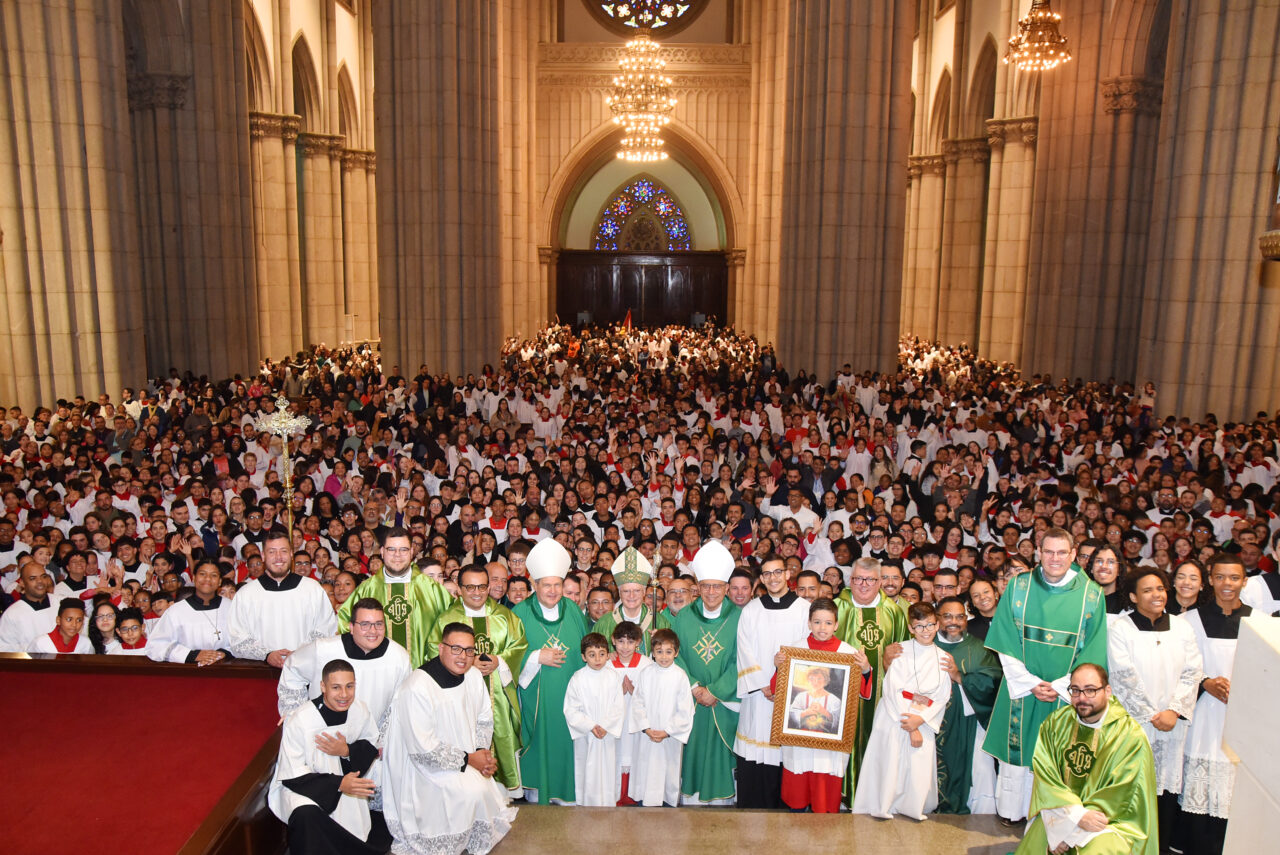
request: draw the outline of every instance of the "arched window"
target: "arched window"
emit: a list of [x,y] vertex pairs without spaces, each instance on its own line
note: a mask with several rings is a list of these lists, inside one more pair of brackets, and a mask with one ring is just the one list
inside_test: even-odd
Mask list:
[[602,2],[598,0],[583,0],[595,18],[612,31],[621,35],[629,35],[643,28],[650,28],[655,36],[659,37],[675,33],[690,24],[708,6],[708,0],[622,0],[618,2]]
[[632,181],[619,190],[598,215],[594,232],[594,249],[610,251],[667,251],[690,250],[691,238],[685,215],[680,205],[665,187],[648,177],[642,177]]

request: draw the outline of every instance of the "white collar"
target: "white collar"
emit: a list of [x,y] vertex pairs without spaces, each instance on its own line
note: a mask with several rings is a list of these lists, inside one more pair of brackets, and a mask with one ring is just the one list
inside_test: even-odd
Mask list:
[[384,578],[387,583],[401,584],[409,581],[412,574],[412,565],[410,565],[403,574],[393,574],[385,565],[383,569]]
[[545,619],[549,621],[559,620],[559,603],[554,607],[549,608],[540,601],[538,601],[538,605]]
[[1095,730],[1099,728],[1105,723],[1110,712],[1110,706],[1108,705],[1103,714],[1096,722],[1092,723],[1086,722],[1079,718],[1079,715],[1076,716],[1078,723]]
[[1049,582],[1043,573],[1043,567],[1041,567],[1041,573],[1043,581],[1048,585],[1052,587],[1061,587],[1069,583],[1074,578],[1078,571],[1073,568],[1069,568],[1062,578],[1057,582]]
[[872,603],[868,604],[863,604],[859,603],[851,596],[851,600],[855,608],[873,608],[878,606],[881,600],[881,595],[878,591],[876,596]]
[[477,609],[473,609],[464,603],[464,614],[466,617],[473,618],[487,617],[487,613],[484,607]]
[[723,602],[722,604],[713,611],[708,609],[704,605],[703,610],[704,618],[709,619],[715,619],[719,617],[723,608]]

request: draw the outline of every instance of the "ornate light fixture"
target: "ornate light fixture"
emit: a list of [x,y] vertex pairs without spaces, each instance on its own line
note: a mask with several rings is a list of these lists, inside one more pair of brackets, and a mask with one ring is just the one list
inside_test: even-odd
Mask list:
[[1019,33],[1009,39],[1008,48],[1003,60],[1007,64],[1011,63],[1020,71],[1046,71],[1072,59],[1070,52],[1066,47],[1067,38],[1060,33],[1058,27],[1062,17],[1050,8],[1049,0],[1033,0],[1028,15],[1019,21]]
[[626,43],[625,52],[619,63],[619,73],[613,79],[613,94],[605,100],[613,114],[613,121],[624,128],[624,136],[617,157],[632,162],[653,162],[667,159],[660,131],[670,120],[670,115],[677,102],[671,94],[672,79],[664,74],[665,62],[661,59],[659,46],[645,29]]

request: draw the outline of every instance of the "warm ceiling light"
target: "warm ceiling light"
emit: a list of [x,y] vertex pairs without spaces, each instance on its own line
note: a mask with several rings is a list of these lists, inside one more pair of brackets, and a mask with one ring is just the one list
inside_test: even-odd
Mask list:
[[1045,71],[1053,69],[1061,63],[1071,61],[1071,54],[1066,47],[1067,39],[1059,31],[1060,15],[1052,11],[1048,0],[1033,0],[1030,11],[1026,17],[1020,20],[1018,34],[1010,38],[1004,62],[1022,71]]
[[622,147],[616,154],[619,158],[634,162],[653,162],[667,159],[660,131],[670,120],[670,115],[677,102],[671,95],[672,79],[664,74],[665,62],[661,59],[659,47],[645,31],[626,43],[626,50],[619,64],[619,74],[613,78],[613,94],[605,100],[613,114],[613,121],[624,128]]

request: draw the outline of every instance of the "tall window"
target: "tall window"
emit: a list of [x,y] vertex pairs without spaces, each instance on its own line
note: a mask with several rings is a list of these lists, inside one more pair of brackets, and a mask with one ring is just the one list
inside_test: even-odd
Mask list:
[[650,178],[641,177],[624,186],[599,213],[594,232],[594,249],[618,251],[667,251],[690,250],[691,238],[684,211],[667,189]]

